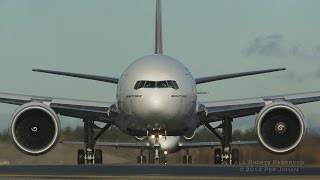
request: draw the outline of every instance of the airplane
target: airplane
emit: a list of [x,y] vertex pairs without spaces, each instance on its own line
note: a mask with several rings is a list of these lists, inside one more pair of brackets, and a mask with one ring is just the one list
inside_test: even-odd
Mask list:
[[[116,102],[90,101],[4,93],[0,93],[0,102],[19,106],[13,114],[9,128],[9,134],[13,144],[23,153],[34,156],[42,155],[50,151],[59,142],[61,130],[60,125],[60,116],[74,117],[84,121],[84,149],[78,149],[78,164],[102,164],[102,150],[94,148],[99,145],[104,146],[141,148],[141,153],[138,157],[138,163],[145,163],[146,159],[142,154],[144,149],[149,149],[149,163],[165,163],[164,153],[175,152],[181,149],[187,149],[187,154],[184,158],[184,163],[191,163],[192,159],[188,154],[188,148],[199,147],[209,147],[222,146],[214,149],[214,164],[232,164],[239,159],[239,150],[233,147],[238,143],[232,141],[232,123],[236,118],[256,115],[255,127],[258,141],[266,150],[275,154],[287,154],[293,152],[301,142],[306,131],[305,119],[303,113],[296,105],[313,102],[320,101],[320,92],[314,92],[242,99],[216,101],[200,102],[197,96],[197,86],[206,83],[228,79],[285,70],[285,68],[280,68],[229,74],[223,75],[194,78],[189,70],[178,60],[163,53],[161,5],[161,0],[156,0],[155,47],[154,54],[144,56],[131,63],[123,72],[120,78],[38,69],[32,71],[99,81],[117,85]],[[139,140],[147,139],[147,143],[117,143],[97,142],[100,136],[113,126],[117,127],[124,133],[132,136]],[[193,139],[199,126],[205,126],[218,138],[220,142],[181,142],[181,137],[187,140]],[[211,122],[220,122],[219,126],[213,127]],[[97,122],[104,123],[103,127],[98,127]],[[80,142],[62,142],[71,144]],[[238,144],[253,143],[251,142],[242,142]]]

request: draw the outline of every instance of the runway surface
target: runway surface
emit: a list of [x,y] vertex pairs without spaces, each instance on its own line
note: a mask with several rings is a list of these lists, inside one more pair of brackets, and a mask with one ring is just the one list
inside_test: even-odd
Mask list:
[[212,179],[215,177],[224,177],[224,179],[234,177],[242,178],[251,177],[257,179],[257,177],[264,177],[268,176],[273,177],[279,177],[283,176],[287,178],[292,177],[298,177],[299,179],[309,177],[306,179],[316,179],[320,178],[320,167],[308,166],[285,166],[287,167],[271,166],[267,167],[263,166],[221,166],[199,165],[33,165],[25,166],[0,166],[0,177],[23,178],[74,178],[93,179],[97,178],[106,179],[120,179],[124,178],[137,179],[187,179],[195,178],[202,179]]

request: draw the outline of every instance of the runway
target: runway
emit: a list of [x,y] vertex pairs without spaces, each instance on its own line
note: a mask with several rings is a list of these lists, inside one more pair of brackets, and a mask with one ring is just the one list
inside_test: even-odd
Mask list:
[[293,177],[301,179],[314,179],[312,178],[318,179],[320,175],[320,167],[308,166],[296,166],[286,167],[272,166],[268,167],[262,166],[222,166],[200,165],[30,165],[28,166],[0,166],[0,177],[23,178],[66,178],[70,179],[74,178],[91,179],[123,179],[127,178],[134,179],[191,179],[195,178],[200,179],[216,179],[214,177],[226,179],[234,177],[246,179],[249,177],[257,179],[268,177],[283,177],[292,179]]

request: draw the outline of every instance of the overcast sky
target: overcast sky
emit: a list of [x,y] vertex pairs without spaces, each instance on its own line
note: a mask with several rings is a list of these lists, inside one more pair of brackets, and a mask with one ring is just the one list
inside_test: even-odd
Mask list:
[[[243,0],[239,1],[229,0],[163,0],[163,19],[164,53],[176,58],[188,67],[195,77],[281,67],[286,67],[287,71],[210,83],[198,86],[198,91],[210,92],[206,95],[199,95],[200,100],[208,101],[270,95],[287,94],[320,90],[320,0],[267,0]],[[149,0],[27,0],[0,0],[0,92],[5,92],[92,100],[115,101],[116,85],[100,82],[31,72],[31,68],[39,68],[102,75],[119,77],[125,68],[138,57],[154,53],[154,28],[155,0]],[[319,108],[320,103],[313,103],[300,106],[312,125],[318,125],[320,121],[315,122],[320,116]],[[0,105],[0,114],[11,113],[16,106]],[[236,124],[244,126],[242,122]]]

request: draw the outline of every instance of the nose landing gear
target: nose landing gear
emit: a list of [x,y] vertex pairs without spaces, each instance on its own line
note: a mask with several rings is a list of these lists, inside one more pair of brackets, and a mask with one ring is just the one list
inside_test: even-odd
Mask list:
[[[153,146],[150,150],[149,148],[149,164],[166,164],[167,162],[167,152],[161,150],[161,144],[159,143],[159,139],[162,138],[162,134],[161,136],[160,133],[156,133],[156,135],[151,135],[151,136],[154,140],[155,141]],[[166,133],[164,133],[165,135],[166,137]]]

